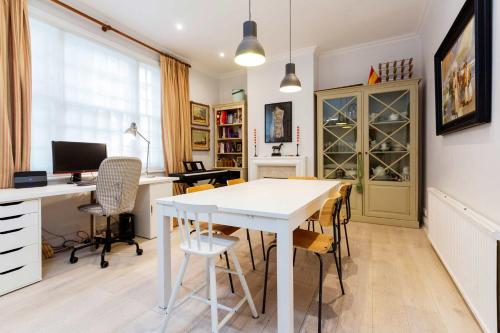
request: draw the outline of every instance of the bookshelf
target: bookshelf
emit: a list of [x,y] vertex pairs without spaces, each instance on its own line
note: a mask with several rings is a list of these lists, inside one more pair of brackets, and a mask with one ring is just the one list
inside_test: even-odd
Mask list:
[[217,105],[213,107],[215,123],[214,137],[215,147],[215,154],[214,158],[215,162],[215,168],[223,169],[240,170],[240,176],[245,179],[247,178],[247,140],[246,117],[246,106],[245,102],[236,102]]

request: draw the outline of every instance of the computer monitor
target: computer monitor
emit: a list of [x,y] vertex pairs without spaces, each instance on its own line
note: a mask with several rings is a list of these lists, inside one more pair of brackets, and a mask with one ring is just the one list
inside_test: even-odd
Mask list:
[[81,181],[81,173],[97,171],[102,161],[107,158],[106,144],[98,143],[77,142],[57,141],[52,141],[52,150],[53,172],[55,174],[72,174],[70,182],[74,183]]

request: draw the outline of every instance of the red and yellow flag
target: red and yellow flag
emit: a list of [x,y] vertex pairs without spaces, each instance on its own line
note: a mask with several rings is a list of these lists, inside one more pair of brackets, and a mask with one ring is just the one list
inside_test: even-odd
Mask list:
[[381,79],[376,72],[372,65],[370,72],[368,80],[368,84],[371,85],[373,85],[381,82]]

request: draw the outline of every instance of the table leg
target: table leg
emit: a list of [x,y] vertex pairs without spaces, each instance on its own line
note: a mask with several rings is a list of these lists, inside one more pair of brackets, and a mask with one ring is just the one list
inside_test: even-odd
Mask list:
[[277,311],[278,315],[277,319],[278,323],[277,327],[279,333],[287,333],[294,332],[294,315],[293,282],[293,231],[290,227],[291,223],[280,223],[277,233]]
[[158,293],[159,307],[163,309],[167,308],[168,303],[171,292],[171,240],[170,223],[171,225],[170,217],[164,216],[162,206],[157,204],[157,226],[158,236],[157,240],[158,262]]

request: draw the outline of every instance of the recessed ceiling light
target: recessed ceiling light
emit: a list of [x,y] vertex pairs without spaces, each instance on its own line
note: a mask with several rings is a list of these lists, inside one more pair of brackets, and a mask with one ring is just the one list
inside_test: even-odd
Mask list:
[[225,53],[224,52],[220,52],[219,55],[219,57],[224,58],[225,57]]
[[184,28],[182,24],[178,23],[175,25],[175,26],[178,31],[183,30],[183,28]]

